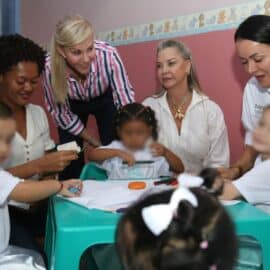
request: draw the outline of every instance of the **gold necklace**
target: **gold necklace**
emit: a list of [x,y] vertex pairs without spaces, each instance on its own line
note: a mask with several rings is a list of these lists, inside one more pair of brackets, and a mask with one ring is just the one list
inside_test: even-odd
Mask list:
[[188,92],[182,99],[180,103],[181,104],[176,104],[172,99],[172,104],[174,108],[175,112],[174,117],[177,121],[178,118],[181,122],[185,116],[185,112],[184,107],[187,101],[188,96]]

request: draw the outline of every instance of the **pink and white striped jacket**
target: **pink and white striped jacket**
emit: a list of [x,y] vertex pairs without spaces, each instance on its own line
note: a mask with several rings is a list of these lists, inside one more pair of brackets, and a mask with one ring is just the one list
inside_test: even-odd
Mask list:
[[[89,75],[84,84],[78,81],[69,75],[67,75],[68,85],[68,98],[71,100],[86,101],[99,96],[109,89],[112,90],[113,99],[116,106],[118,108],[134,101],[134,91],[129,81],[126,70],[116,49],[104,42],[99,41],[95,41],[96,58],[91,64]],[[83,124],[80,120],[78,116],[73,113],[70,109],[68,102],[65,104],[56,103],[51,83],[50,60],[50,56],[47,56],[45,66],[45,70],[42,75],[42,82],[45,93],[45,102],[47,109],[52,116],[57,126],[61,127],[63,129],[68,131],[74,135],[80,134],[84,128]]]

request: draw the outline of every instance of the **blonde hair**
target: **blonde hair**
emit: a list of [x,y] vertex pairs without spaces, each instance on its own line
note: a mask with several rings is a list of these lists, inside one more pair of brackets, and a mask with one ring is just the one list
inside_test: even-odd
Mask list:
[[74,15],[72,16],[67,16],[57,23],[55,32],[52,38],[50,51],[51,55],[51,74],[52,86],[54,93],[55,98],[57,103],[65,103],[68,95],[68,87],[66,75],[66,62],[63,56],[59,54],[58,47],[70,47],[85,41],[88,37],[93,35],[93,30],[91,25],[89,21],[79,15]]
[[[163,50],[169,48],[176,48],[179,53],[185,60],[189,60],[191,64],[191,68],[187,78],[188,87],[190,91],[194,90],[199,93],[201,93],[202,92],[200,83],[197,74],[194,62],[193,63],[191,51],[189,49],[184,43],[171,39],[168,40],[165,40],[160,43],[157,48],[157,54]],[[159,93],[158,94],[159,96],[163,94],[165,90],[163,90]]]

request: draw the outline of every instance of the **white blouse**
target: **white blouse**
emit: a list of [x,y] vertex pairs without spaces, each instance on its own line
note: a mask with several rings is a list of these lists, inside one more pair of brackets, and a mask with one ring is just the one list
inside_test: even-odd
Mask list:
[[270,184],[269,186],[270,181],[269,177],[270,165],[270,160],[263,161],[261,157],[262,156],[258,156],[255,163],[253,168],[238,179],[232,182],[238,190],[243,197],[250,203],[254,205],[264,211],[270,214]]
[[187,110],[184,118],[182,122],[181,132],[180,134],[167,101],[167,93],[159,97],[149,97],[142,103],[146,106],[150,106],[155,111],[158,122],[159,130],[159,141],[180,157],[184,165],[186,172],[198,174],[204,167],[228,167],[230,154],[227,130],[224,119],[223,113],[218,105],[212,101],[206,96],[193,91],[191,102]]
[[[14,138],[12,144],[11,152],[9,158],[2,164],[3,168],[8,169],[28,162],[37,159],[41,157],[45,154],[45,151],[52,149],[55,145],[53,141],[50,137],[49,127],[47,117],[42,107],[32,104],[26,105],[26,139],[24,139],[17,131]],[[39,177],[35,176],[32,178],[36,179]]]

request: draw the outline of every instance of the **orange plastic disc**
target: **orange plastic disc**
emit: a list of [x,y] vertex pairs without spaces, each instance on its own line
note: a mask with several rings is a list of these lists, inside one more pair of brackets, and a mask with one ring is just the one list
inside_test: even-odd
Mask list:
[[128,185],[128,187],[129,189],[138,190],[144,189],[146,187],[146,183],[144,182],[139,182],[133,181],[135,182],[130,182]]

